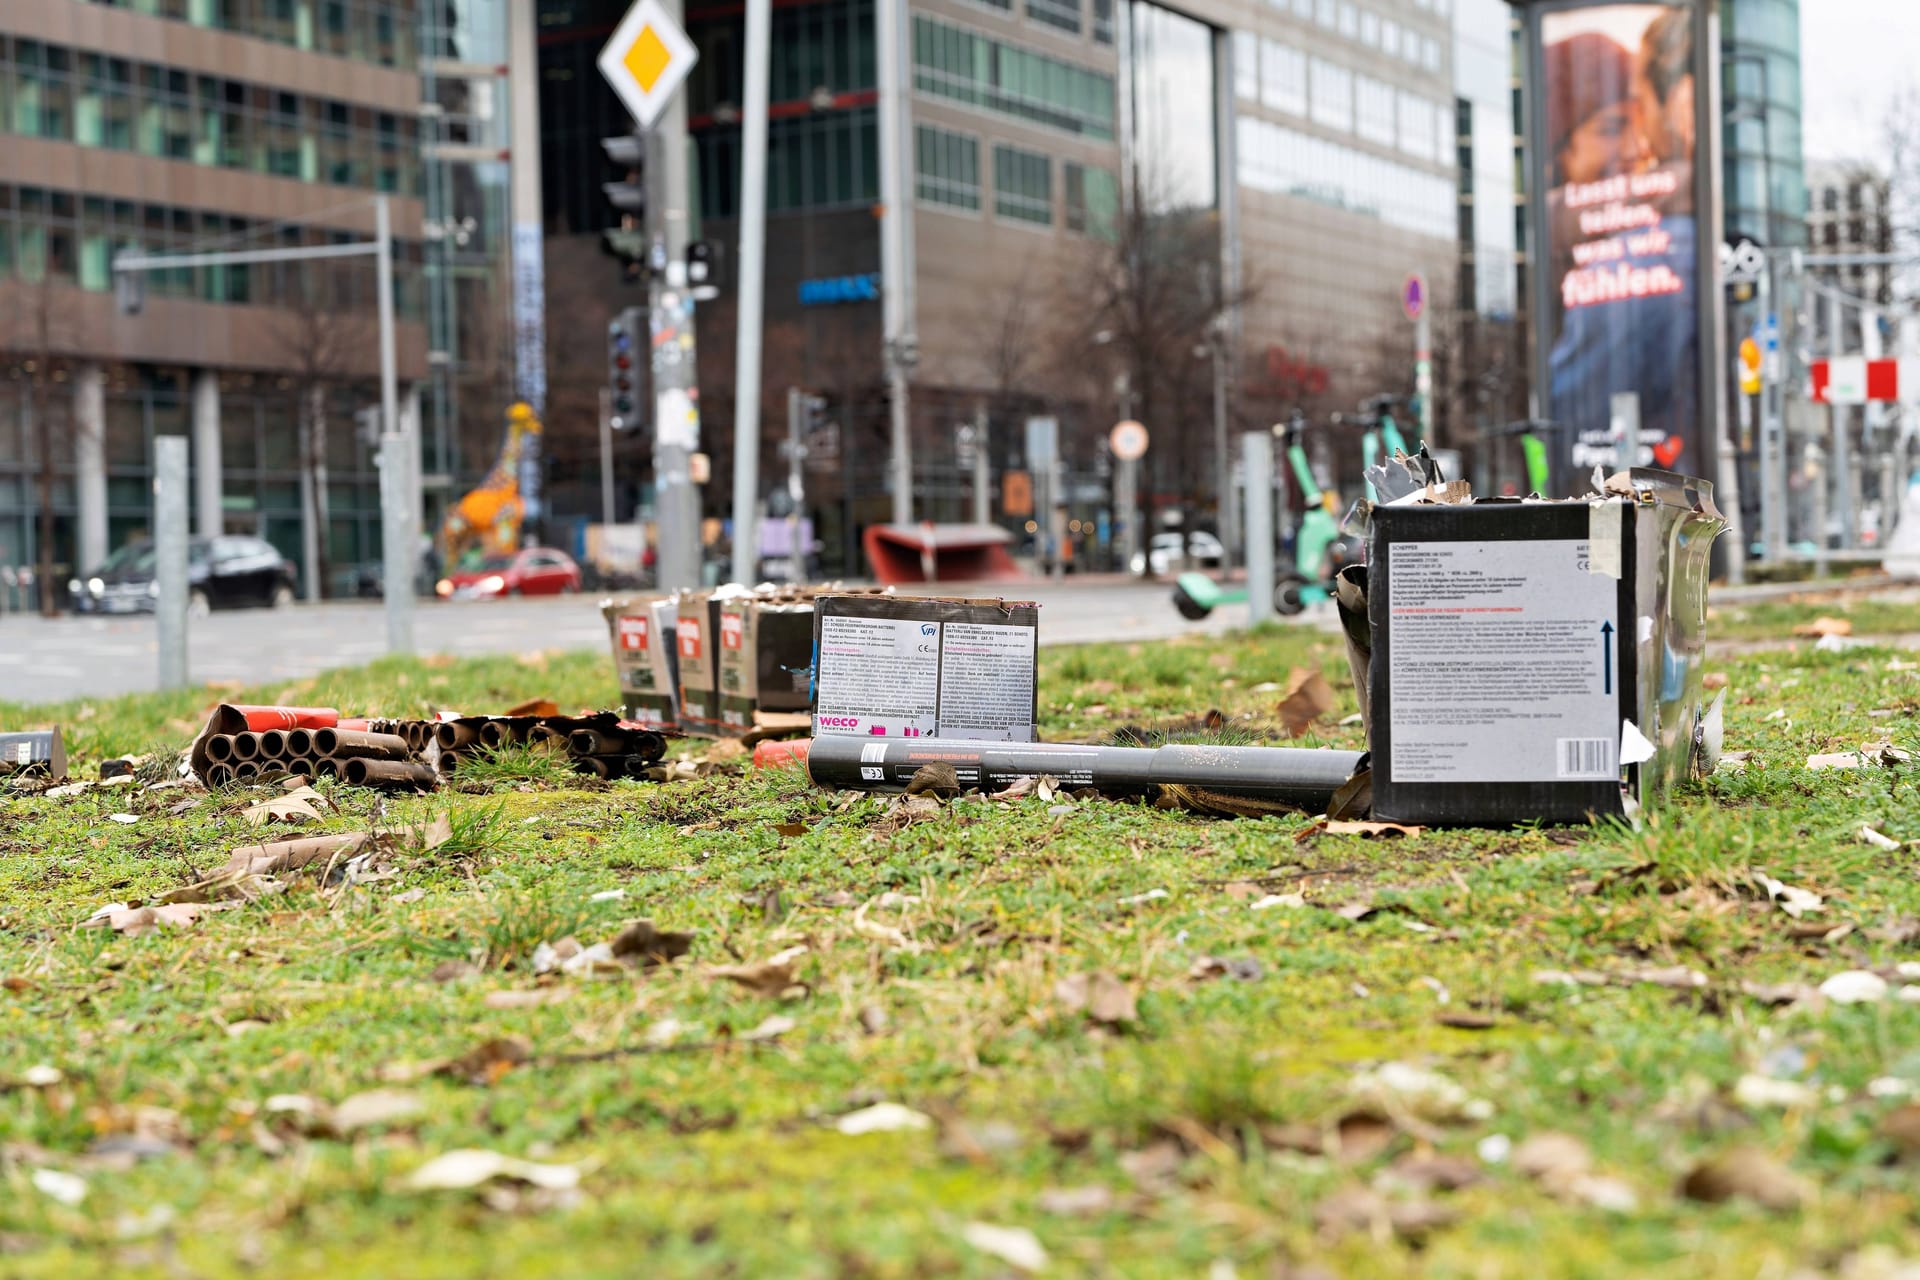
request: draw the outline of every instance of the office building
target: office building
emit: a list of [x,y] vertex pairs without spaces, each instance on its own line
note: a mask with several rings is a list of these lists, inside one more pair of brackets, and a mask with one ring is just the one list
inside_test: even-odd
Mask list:
[[[1382,390],[1412,391],[1414,336],[1399,299],[1408,274],[1424,272],[1437,315],[1451,316],[1459,262],[1452,0],[1213,0],[1176,11],[1138,0],[915,0],[906,7],[913,333],[919,349],[910,384],[918,515],[954,520],[967,512],[967,458],[983,423],[996,472],[1025,470],[1029,416],[1058,419],[1067,502],[1093,542],[1108,525],[1106,431],[1118,417],[1139,417],[1153,436],[1143,475],[1151,502],[1213,501],[1214,383],[1223,382],[1231,432],[1269,424],[1296,406],[1321,416]],[[773,10],[763,474],[777,488],[788,385],[828,396],[830,422],[810,445],[804,474],[831,568],[849,567],[856,528],[887,517],[887,407],[881,331],[878,86],[872,0],[827,0]],[[596,361],[606,318],[638,299],[591,243],[607,220],[598,139],[627,125],[592,64],[623,6],[615,0],[541,0],[542,125],[554,403],[549,417],[569,415],[561,363]],[[701,309],[699,331],[704,445],[720,478],[731,470],[733,306],[731,251],[737,214],[743,22],[738,5],[690,3],[685,22],[702,56],[687,87],[700,235],[723,246],[722,298]],[[996,496],[995,512],[1017,529],[1027,514],[1019,484]],[[1335,472],[1357,482],[1358,449],[1329,448]]]
[[52,557],[63,573],[90,567],[150,523],[153,437],[179,434],[191,438],[195,533],[257,532],[302,561],[301,420],[320,416],[330,428],[314,450],[330,471],[326,559],[339,568],[377,558],[379,503],[370,447],[354,429],[354,412],[374,402],[373,260],[182,267],[147,275],[137,312],[117,304],[112,260],[120,251],[316,245],[368,239],[374,227],[373,195],[387,194],[397,235],[398,373],[410,391],[427,367],[417,264],[421,217],[415,12],[409,0],[243,0],[133,0],[119,6],[71,0],[42,0],[0,8],[0,565],[31,565],[41,553],[40,489],[51,488]]
[[[1807,208],[1805,238],[1810,253],[1826,255],[1884,255],[1894,251],[1894,228],[1891,185],[1887,177],[1869,165],[1857,162],[1813,161],[1806,166]],[[1886,263],[1855,263],[1821,271],[1820,276],[1856,298],[1883,306],[1893,303],[1894,267]]]

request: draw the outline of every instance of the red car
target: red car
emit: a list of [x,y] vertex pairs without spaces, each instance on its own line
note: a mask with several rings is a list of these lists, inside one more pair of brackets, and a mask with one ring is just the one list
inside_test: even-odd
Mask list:
[[510,556],[490,557],[475,568],[454,573],[439,581],[435,592],[443,599],[479,599],[526,595],[553,595],[576,592],[581,589],[582,575],[579,566],[563,552],[550,548],[528,548]]

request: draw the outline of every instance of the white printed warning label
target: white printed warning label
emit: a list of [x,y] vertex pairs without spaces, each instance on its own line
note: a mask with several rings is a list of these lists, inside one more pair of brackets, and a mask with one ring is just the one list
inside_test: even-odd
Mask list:
[[1034,686],[1036,630],[1032,627],[948,622],[942,636],[939,723],[941,736],[996,741],[1031,741],[1034,737]]
[[936,731],[939,693],[940,623],[910,620],[828,616],[821,618],[815,720],[816,732],[883,737],[930,736]]
[[1618,581],[1588,572],[1589,543],[1584,540],[1483,542],[1445,541],[1395,544],[1388,560],[1389,639],[1390,767],[1392,782],[1544,782],[1618,777]]

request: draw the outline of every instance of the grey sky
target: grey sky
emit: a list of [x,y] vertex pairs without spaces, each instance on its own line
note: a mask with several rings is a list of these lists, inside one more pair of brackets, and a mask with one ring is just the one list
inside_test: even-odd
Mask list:
[[1890,101],[1903,89],[1920,83],[1920,0],[1800,0],[1802,43],[1803,154],[1809,159],[1878,159],[1883,152],[1882,125]]

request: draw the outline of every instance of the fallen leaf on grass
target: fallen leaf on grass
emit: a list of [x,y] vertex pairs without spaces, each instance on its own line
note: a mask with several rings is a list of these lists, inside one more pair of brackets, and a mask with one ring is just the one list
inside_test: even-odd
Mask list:
[[1904,1161],[1911,1161],[1920,1156],[1920,1105],[1907,1103],[1893,1109],[1882,1116],[1877,1127],[1878,1135],[1894,1147],[1898,1158]]
[[129,937],[137,937],[164,927],[190,927],[200,915],[234,908],[238,903],[224,902],[220,903],[178,903],[130,908],[120,904],[112,904],[99,910],[80,924],[80,928],[110,928]]
[[1070,975],[1055,984],[1054,995],[1064,1009],[1071,1013],[1084,1012],[1091,1020],[1104,1025],[1118,1027],[1137,1019],[1136,1001],[1128,986],[1109,971],[1101,971]]
[[1861,769],[1879,766],[1891,767],[1911,760],[1911,753],[1886,743],[1867,743],[1856,751],[1820,754],[1809,756],[1805,767],[1809,770],[1842,769]]
[[1736,1147],[1702,1160],[1689,1171],[1680,1184],[1680,1191],[1687,1198],[1709,1203],[1720,1203],[1734,1199],[1746,1199],[1777,1213],[1797,1209],[1806,1195],[1802,1181],[1766,1152],[1754,1147]]
[[47,1168],[34,1169],[31,1179],[33,1186],[51,1199],[69,1208],[79,1205],[87,1196],[88,1186],[85,1180],[74,1174]]
[[1887,836],[1870,825],[1863,825],[1858,832],[1860,838],[1877,848],[1887,852],[1897,852],[1904,847],[1902,842]]
[[1822,897],[1807,890],[1781,882],[1761,872],[1754,872],[1754,879],[1764,890],[1772,901],[1778,904],[1786,914],[1797,919],[1806,912],[1821,910],[1824,904]]
[[876,1133],[931,1129],[935,1124],[930,1116],[895,1102],[881,1102],[841,1116],[835,1122],[835,1129],[843,1135],[854,1136]]
[[1415,1241],[1456,1221],[1459,1213],[1449,1207],[1421,1198],[1390,1200],[1377,1192],[1361,1186],[1350,1186],[1336,1191],[1324,1198],[1315,1208],[1315,1221],[1322,1233],[1333,1240],[1354,1232],[1365,1232],[1378,1237],[1388,1232]]
[[1436,1015],[1435,1021],[1440,1025],[1463,1030],[1489,1030],[1499,1025],[1498,1019],[1491,1015],[1464,1010],[1447,1010]]
[[1632,1187],[1619,1179],[1593,1173],[1591,1152],[1580,1139],[1564,1133],[1546,1132],[1531,1136],[1511,1150],[1511,1161],[1515,1170],[1558,1199],[1617,1213],[1633,1212],[1638,1206],[1638,1196]]
[[1264,910],[1274,908],[1303,909],[1308,905],[1304,895],[1297,893],[1270,894],[1250,903],[1250,910]]
[[1472,1097],[1457,1083],[1431,1070],[1403,1062],[1388,1062],[1377,1068],[1357,1074],[1350,1083],[1350,1092],[1359,1100],[1370,1103],[1392,1118],[1436,1122],[1483,1120],[1492,1115],[1492,1107],[1486,1101]]
[[1024,1272],[1034,1273],[1043,1270],[1048,1262],[1047,1252],[1032,1232],[1024,1228],[1006,1227],[980,1222],[969,1222],[962,1228],[962,1238],[972,1247]]
[[1337,697],[1331,687],[1318,669],[1294,668],[1289,674],[1284,697],[1278,706],[1278,714],[1289,736],[1297,738],[1308,732],[1314,722],[1331,711],[1337,704]]
[[1485,1175],[1475,1162],[1462,1157],[1429,1152],[1416,1153],[1404,1155],[1382,1171],[1381,1179],[1387,1185],[1420,1193],[1435,1191],[1454,1191],[1473,1186],[1485,1181]]
[[810,828],[803,822],[786,822],[775,824],[773,828],[777,835],[784,839],[797,838],[805,835]]
[[348,1097],[332,1110],[330,1128],[338,1135],[347,1136],[366,1128],[395,1126],[424,1117],[426,1111],[425,1104],[416,1093],[397,1090],[372,1090]]
[[1819,985],[1818,994],[1838,1004],[1874,1003],[1884,999],[1888,991],[1888,982],[1876,974],[1863,970],[1850,970],[1831,976]]
[[467,1081],[475,1085],[490,1086],[514,1068],[531,1060],[532,1048],[530,1041],[518,1036],[504,1036],[488,1039],[466,1053],[442,1061],[433,1068],[433,1073]]
[[782,1015],[770,1015],[755,1026],[735,1036],[736,1040],[747,1043],[767,1041],[777,1038],[795,1029],[798,1024],[795,1019]]
[[112,822],[124,825],[130,825],[138,823],[141,819],[138,815],[127,813],[115,813],[108,816]]
[[803,994],[812,988],[794,975],[800,961],[810,950],[805,944],[796,944],[757,964],[711,967],[706,971],[709,977],[733,982],[760,996],[778,997],[798,987]]
[[1035,1205],[1044,1212],[1060,1216],[1089,1217],[1110,1211],[1116,1201],[1112,1191],[1102,1186],[1091,1185],[1076,1187],[1048,1188],[1036,1195]]
[[239,816],[251,826],[260,826],[275,822],[295,824],[320,821],[323,816],[318,806],[327,803],[312,787],[303,785],[292,790],[248,806],[241,811]]
[[1852,620],[1822,615],[1808,623],[1798,625],[1792,628],[1792,635],[1799,637],[1817,638],[1828,636],[1850,636],[1853,632]]
[[468,1149],[445,1153],[415,1170],[402,1184],[408,1189],[418,1191],[471,1189],[496,1180],[514,1181],[549,1190],[569,1190],[579,1186],[581,1171],[578,1166],[541,1164],[517,1159],[486,1150]]

